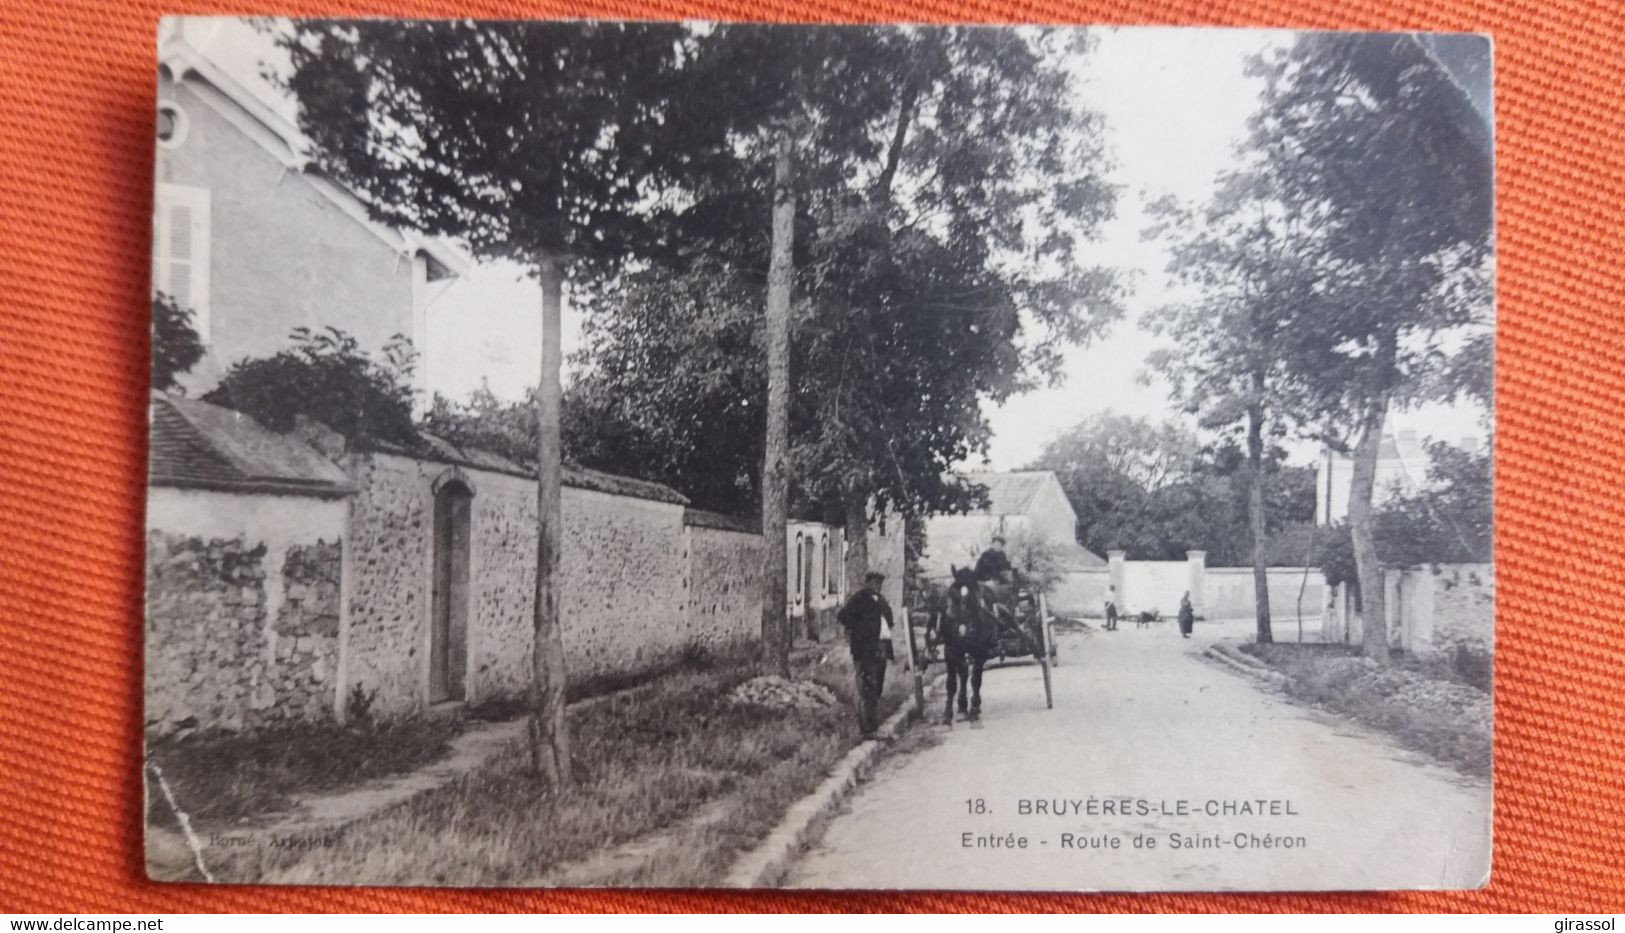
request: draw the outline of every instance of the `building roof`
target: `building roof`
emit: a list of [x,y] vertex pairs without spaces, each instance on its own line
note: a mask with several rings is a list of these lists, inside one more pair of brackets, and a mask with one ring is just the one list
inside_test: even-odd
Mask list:
[[957,474],[959,478],[973,484],[986,486],[990,505],[982,513],[996,515],[1026,514],[1048,481],[1055,476],[1051,471],[998,472]]
[[[345,471],[296,434],[280,434],[268,429],[248,415],[206,402],[155,392],[151,395],[149,485],[341,497],[353,491]],[[535,471],[490,451],[459,447],[430,434],[421,434],[418,442],[410,446],[368,437],[351,443],[352,450],[379,452],[533,479]],[[685,506],[690,500],[666,485],[573,466],[563,467],[563,486]]]
[[[1426,467],[1431,458],[1427,449],[1418,439],[1414,431],[1402,430],[1397,434],[1385,432],[1379,442],[1377,459],[1380,464],[1390,464],[1397,463],[1412,466]],[[1328,447],[1323,447],[1323,456],[1341,463],[1353,463],[1353,452],[1337,452]],[[1468,437],[1460,447],[1474,440]]]
[[272,432],[247,415],[201,401],[178,398],[154,392],[150,401],[149,485],[159,486],[341,497],[351,492],[345,472],[298,438]]
[[1080,570],[1108,566],[1107,560],[1084,547],[1080,544],[1072,543],[1063,543],[1059,545],[1058,562],[1060,569],[1064,571]]

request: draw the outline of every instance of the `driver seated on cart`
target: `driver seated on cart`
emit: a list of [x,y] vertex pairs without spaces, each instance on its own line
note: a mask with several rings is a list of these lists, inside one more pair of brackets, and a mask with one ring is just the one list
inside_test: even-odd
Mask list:
[[974,568],[976,579],[982,584],[986,601],[991,604],[1013,613],[1013,585],[1022,582],[1022,575],[1011,563],[1005,552],[1006,539],[1001,535],[995,535],[989,547],[982,552]]

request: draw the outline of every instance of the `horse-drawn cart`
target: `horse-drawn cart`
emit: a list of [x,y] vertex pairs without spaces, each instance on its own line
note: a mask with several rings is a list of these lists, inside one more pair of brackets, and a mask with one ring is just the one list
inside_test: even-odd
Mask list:
[[986,662],[1031,658],[1038,661],[1042,671],[1047,709],[1053,707],[1051,668],[1059,658],[1053,635],[1053,622],[1043,594],[1023,584],[996,586],[979,583],[968,569],[955,569],[953,579],[944,586],[932,586],[921,612],[910,617],[926,619],[923,635],[914,642],[924,646],[921,666],[940,659],[950,667],[949,693],[955,689],[955,668],[963,668],[978,695],[982,667]]

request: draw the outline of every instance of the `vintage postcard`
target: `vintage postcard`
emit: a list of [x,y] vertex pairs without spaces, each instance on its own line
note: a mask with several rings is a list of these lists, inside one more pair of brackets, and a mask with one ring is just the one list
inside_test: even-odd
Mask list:
[[147,869],[153,879],[253,884],[1091,890],[1463,889],[1488,883],[1492,808],[1494,285],[1492,60],[1488,36],[1193,29],[167,18],[157,36],[143,773]]

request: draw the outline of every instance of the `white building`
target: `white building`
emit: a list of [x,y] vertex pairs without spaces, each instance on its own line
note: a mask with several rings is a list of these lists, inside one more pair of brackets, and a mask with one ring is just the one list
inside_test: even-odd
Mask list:
[[1076,540],[1076,514],[1055,474],[1050,471],[1023,472],[962,474],[961,479],[988,487],[989,507],[968,513],[931,516],[926,525],[926,552],[921,564],[927,576],[936,580],[949,575],[951,567],[973,564],[995,535],[1002,535],[1012,541],[1019,535],[1030,534],[1059,548],[1062,570],[1104,566],[1106,560],[1082,547]]
[[[1415,430],[1402,429],[1392,434],[1385,434],[1380,442],[1375,478],[1373,501],[1380,504],[1396,492],[1411,493],[1426,485],[1430,456]],[[1323,449],[1317,462],[1316,509],[1316,523],[1320,525],[1335,524],[1348,518],[1354,459],[1350,456]],[[1469,452],[1477,449],[1477,438],[1467,437],[1458,445]]]

